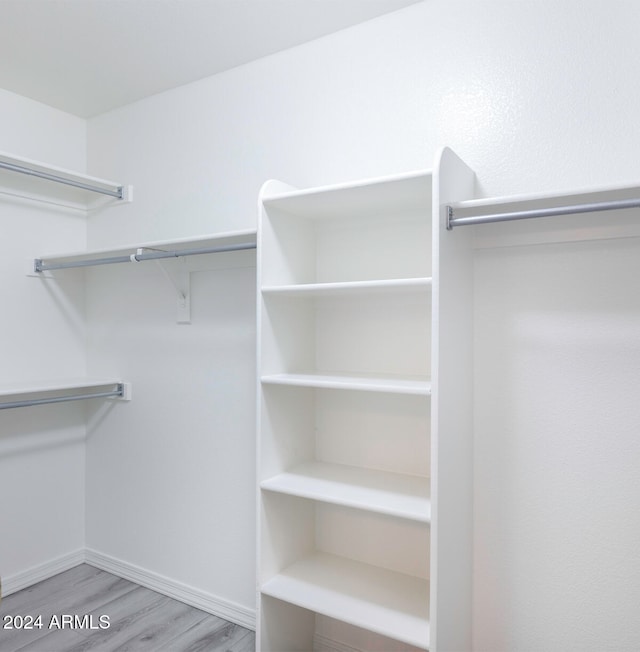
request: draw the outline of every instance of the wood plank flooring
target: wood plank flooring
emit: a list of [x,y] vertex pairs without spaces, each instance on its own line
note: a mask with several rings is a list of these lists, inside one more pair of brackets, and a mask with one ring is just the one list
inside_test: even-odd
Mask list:
[[[255,648],[255,636],[254,632],[91,566],[83,564],[2,599],[0,603],[0,652],[253,652]],[[41,617],[41,627],[30,629],[7,629],[8,617]],[[78,618],[63,628],[62,614]]]

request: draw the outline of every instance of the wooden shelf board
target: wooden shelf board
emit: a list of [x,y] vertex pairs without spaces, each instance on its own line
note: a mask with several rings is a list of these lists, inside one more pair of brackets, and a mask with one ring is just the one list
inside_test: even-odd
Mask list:
[[334,389],[342,389],[405,394],[422,395],[428,396],[431,392],[431,385],[427,377],[405,377],[361,374],[357,375],[330,373],[287,373],[283,374],[263,375],[261,381],[265,384],[275,384]]
[[323,283],[315,283],[262,287],[262,293],[266,296],[317,297],[360,295],[390,293],[417,293],[430,291],[432,284],[432,280],[429,276],[420,278],[394,279]]
[[426,523],[430,522],[430,482],[429,478],[319,462],[311,462],[294,467],[290,470],[263,481],[261,485],[261,489],[334,504],[361,509]]
[[396,176],[369,179],[362,181],[287,192],[262,198],[266,208],[274,208],[303,217],[313,219],[325,219],[343,215],[352,217],[393,212],[431,210],[431,170],[420,170]]
[[262,585],[262,593],[313,611],[400,641],[426,649],[429,644],[429,585],[428,581],[324,553],[317,553],[294,564]]

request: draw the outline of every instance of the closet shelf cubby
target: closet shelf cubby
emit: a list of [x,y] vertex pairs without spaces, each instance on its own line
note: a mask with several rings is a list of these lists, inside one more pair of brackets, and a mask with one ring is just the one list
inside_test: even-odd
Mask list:
[[84,211],[115,202],[127,203],[132,201],[132,188],[121,183],[91,176],[30,159],[17,156],[0,151],[0,192],[9,195],[42,201]]
[[405,212],[419,210],[431,200],[431,185],[424,182],[432,176],[430,170],[420,170],[411,173],[299,190],[292,189],[284,192],[276,192],[263,198],[264,207],[285,211],[302,218],[319,219],[332,219],[339,216],[354,218],[362,217],[369,218],[373,215]]
[[357,508],[421,522],[428,523],[430,518],[430,484],[428,478],[343,465],[320,462],[312,462],[298,465],[261,483],[261,489],[344,506]]
[[71,378],[28,382],[11,385],[0,385],[0,409],[19,407],[25,407],[42,404],[64,402],[83,399],[108,398],[117,398],[127,401],[131,399],[131,385],[119,379],[107,378]]
[[337,619],[408,644],[422,647],[429,638],[429,582],[424,580],[393,571],[330,554],[319,552],[299,560],[265,583],[261,588],[262,593],[329,617]]

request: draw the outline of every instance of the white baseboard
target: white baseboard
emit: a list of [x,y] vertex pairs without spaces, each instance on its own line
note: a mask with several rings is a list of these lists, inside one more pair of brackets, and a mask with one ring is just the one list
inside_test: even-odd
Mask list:
[[84,562],[105,571],[109,572],[192,606],[252,630],[256,629],[256,611],[233,602],[213,595],[156,573],[91,549],[84,549]]
[[6,596],[33,585],[85,562],[85,549],[79,549],[71,553],[66,554],[13,575],[7,576],[2,579],[2,594]]

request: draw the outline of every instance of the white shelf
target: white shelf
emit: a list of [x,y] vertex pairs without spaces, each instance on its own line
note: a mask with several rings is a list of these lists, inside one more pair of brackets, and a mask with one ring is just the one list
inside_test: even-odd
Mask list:
[[418,211],[424,211],[424,207],[430,205],[431,197],[431,170],[420,170],[410,173],[380,178],[373,178],[362,181],[315,188],[308,190],[297,190],[265,197],[262,201],[266,207],[278,209],[303,218],[314,219],[324,219],[348,215],[349,217],[368,216],[387,213]]
[[427,377],[413,377],[403,378],[394,376],[372,375],[354,375],[333,373],[329,374],[317,373],[288,373],[262,376],[261,381],[264,384],[291,385],[295,386],[306,387],[368,391],[428,396],[431,392],[431,384]]
[[[485,224],[475,227],[474,248],[485,248],[599,240],[618,238],[640,237],[640,222],[637,208],[599,212],[579,213],[568,215]],[[640,184],[629,184],[544,193],[519,194],[454,202],[450,204],[456,218],[555,208],[577,205],[640,199]]]
[[262,482],[260,486],[265,490],[361,509],[426,523],[430,522],[430,478],[386,472],[349,466],[316,462],[296,466],[287,472],[275,476]]
[[390,293],[417,293],[430,291],[432,283],[430,276],[420,278],[398,279],[321,283],[316,283],[262,287],[262,295],[269,296],[314,297],[330,297]]
[[50,263],[83,262],[101,258],[125,256],[127,257],[137,253],[139,249],[177,251],[232,245],[247,243],[255,245],[256,241],[256,231],[253,229],[205,235],[191,238],[156,241],[78,252],[48,254],[40,257],[43,262]]
[[[127,401],[131,400],[131,383],[124,383],[121,379],[107,378],[84,378],[75,378],[35,381],[0,386],[0,409],[50,403],[64,402],[78,398],[105,398],[99,394],[115,392],[117,387],[121,394],[111,397]],[[78,397],[78,392],[82,393]]]
[[294,564],[263,584],[262,593],[316,612],[418,647],[427,648],[429,644],[429,585],[428,581],[323,553],[318,553]]
[[67,379],[60,379],[26,382],[13,385],[0,385],[0,397],[18,397],[26,395],[46,393],[61,391],[90,389],[94,389],[116,385],[123,382],[119,379],[109,378],[71,378]]
[[542,193],[526,193],[475,199],[453,202],[449,204],[455,211],[475,211],[479,209],[483,214],[500,210],[507,210],[506,207],[519,204],[524,206],[528,209],[546,208],[554,206],[561,206],[573,204],[631,199],[640,197],[640,183],[603,186],[599,188],[594,187]]
[[117,193],[122,187],[124,194],[124,199],[119,199],[93,191],[42,178],[32,174],[24,173],[2,168],[0,172],[0,192],[6,194],[44,201],[84,211],[96,205],[100,205],[105,202],[126,202],[131,201],[131,189],[118,182],[99,178],[29,159],[12,155],[4,152],[0,152],[0,162],[13,166],[52,176],[68,182],[82,184],[110,192]]

